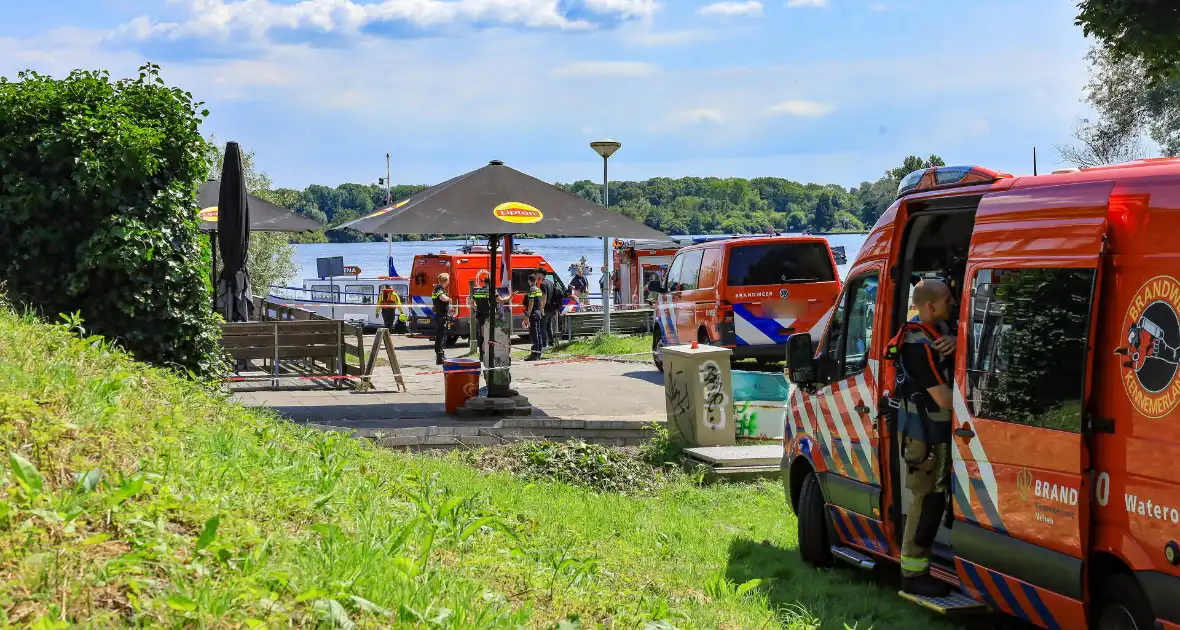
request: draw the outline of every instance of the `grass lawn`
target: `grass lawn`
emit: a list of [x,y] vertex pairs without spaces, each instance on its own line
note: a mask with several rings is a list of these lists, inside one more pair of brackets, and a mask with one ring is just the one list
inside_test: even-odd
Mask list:
[[[545,353],[545,357],[554,356],[608,356],[633,355],[626,358],[638,361],[650,360],[651,344],[651,336],[646,334],[634,335],[601,335],[579,338],[569,341],[560,341],[551,349]],[[529,349],[513,349],[513,359],[523,358],[529,354]]]
[[817,571],[802,564],[794,548],[794,526],[777,483],[700,487],[687,475],[674,475],[662,486],[634,496],[486,472],[465,464],[458,455],[440,457],[390,453],[360,440],[320,433],[226,402],[224,395],[136,363],[98,339],[81,339],[0,308],[0,493],[0,624],[52,628],[70,622],[95,626],[250,627],[579,628],[838,628],[951,627],[852,570]]

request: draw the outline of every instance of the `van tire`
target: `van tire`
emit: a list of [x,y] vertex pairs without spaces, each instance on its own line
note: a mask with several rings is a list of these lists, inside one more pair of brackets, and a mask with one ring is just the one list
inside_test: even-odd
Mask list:
[[808,472],[803,482],[797,509],[798,526],[797,531],[800,554],[804,561],[818,567],[830,567],[833,562],[825,512],[825,504],[818,478],[814,472]]
[[660,349],[663,345],[663,339],[662,330],[658,327],[653,330],[652,339],[652,351],[653,363],[658,371],[663,372],[664,368],[662,357],[659,353]]
[[1150,630],[1155,628],[1155,616],[1146,597],[1132,576],[1124,573],[1115,573],[1103,579],[1099,605],[1096,615],[1095,630]]
[[447,347],[454,347],[457,343],[459,339],[458,334],[453,336],[449,336],[445,339],[445,343]]

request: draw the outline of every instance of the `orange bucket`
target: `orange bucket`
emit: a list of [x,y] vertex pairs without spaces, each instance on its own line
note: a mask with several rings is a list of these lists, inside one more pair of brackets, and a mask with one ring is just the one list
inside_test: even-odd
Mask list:
[[449,414],[454,414],[470,399],[478,395],[481,366],[478,360],[469,358],[444,359],[443,371],[445,402],[445,411]]

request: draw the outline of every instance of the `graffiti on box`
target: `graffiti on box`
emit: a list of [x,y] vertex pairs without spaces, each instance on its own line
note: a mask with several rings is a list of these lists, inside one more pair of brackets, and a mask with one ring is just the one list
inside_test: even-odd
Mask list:
[[781,442],[784,437],[788,386],[784,375],[758,372],[732,371],[732,389],[733,393],[736,437],[739,442]]

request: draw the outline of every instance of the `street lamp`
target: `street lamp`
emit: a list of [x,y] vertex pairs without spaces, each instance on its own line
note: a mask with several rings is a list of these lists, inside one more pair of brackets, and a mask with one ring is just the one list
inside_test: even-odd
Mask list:
[[[609,300],[611,285],[609,274],[611,270],[611,238],[603,236],[603,265],[606,270],[602,284],[603,327],[604,334],[610,334],[610,321]],[[603,158],[603,206],[609,208],[609,197],[608,158],[621,147],[621,143],[610,139],[591,142],[589,146]]]

